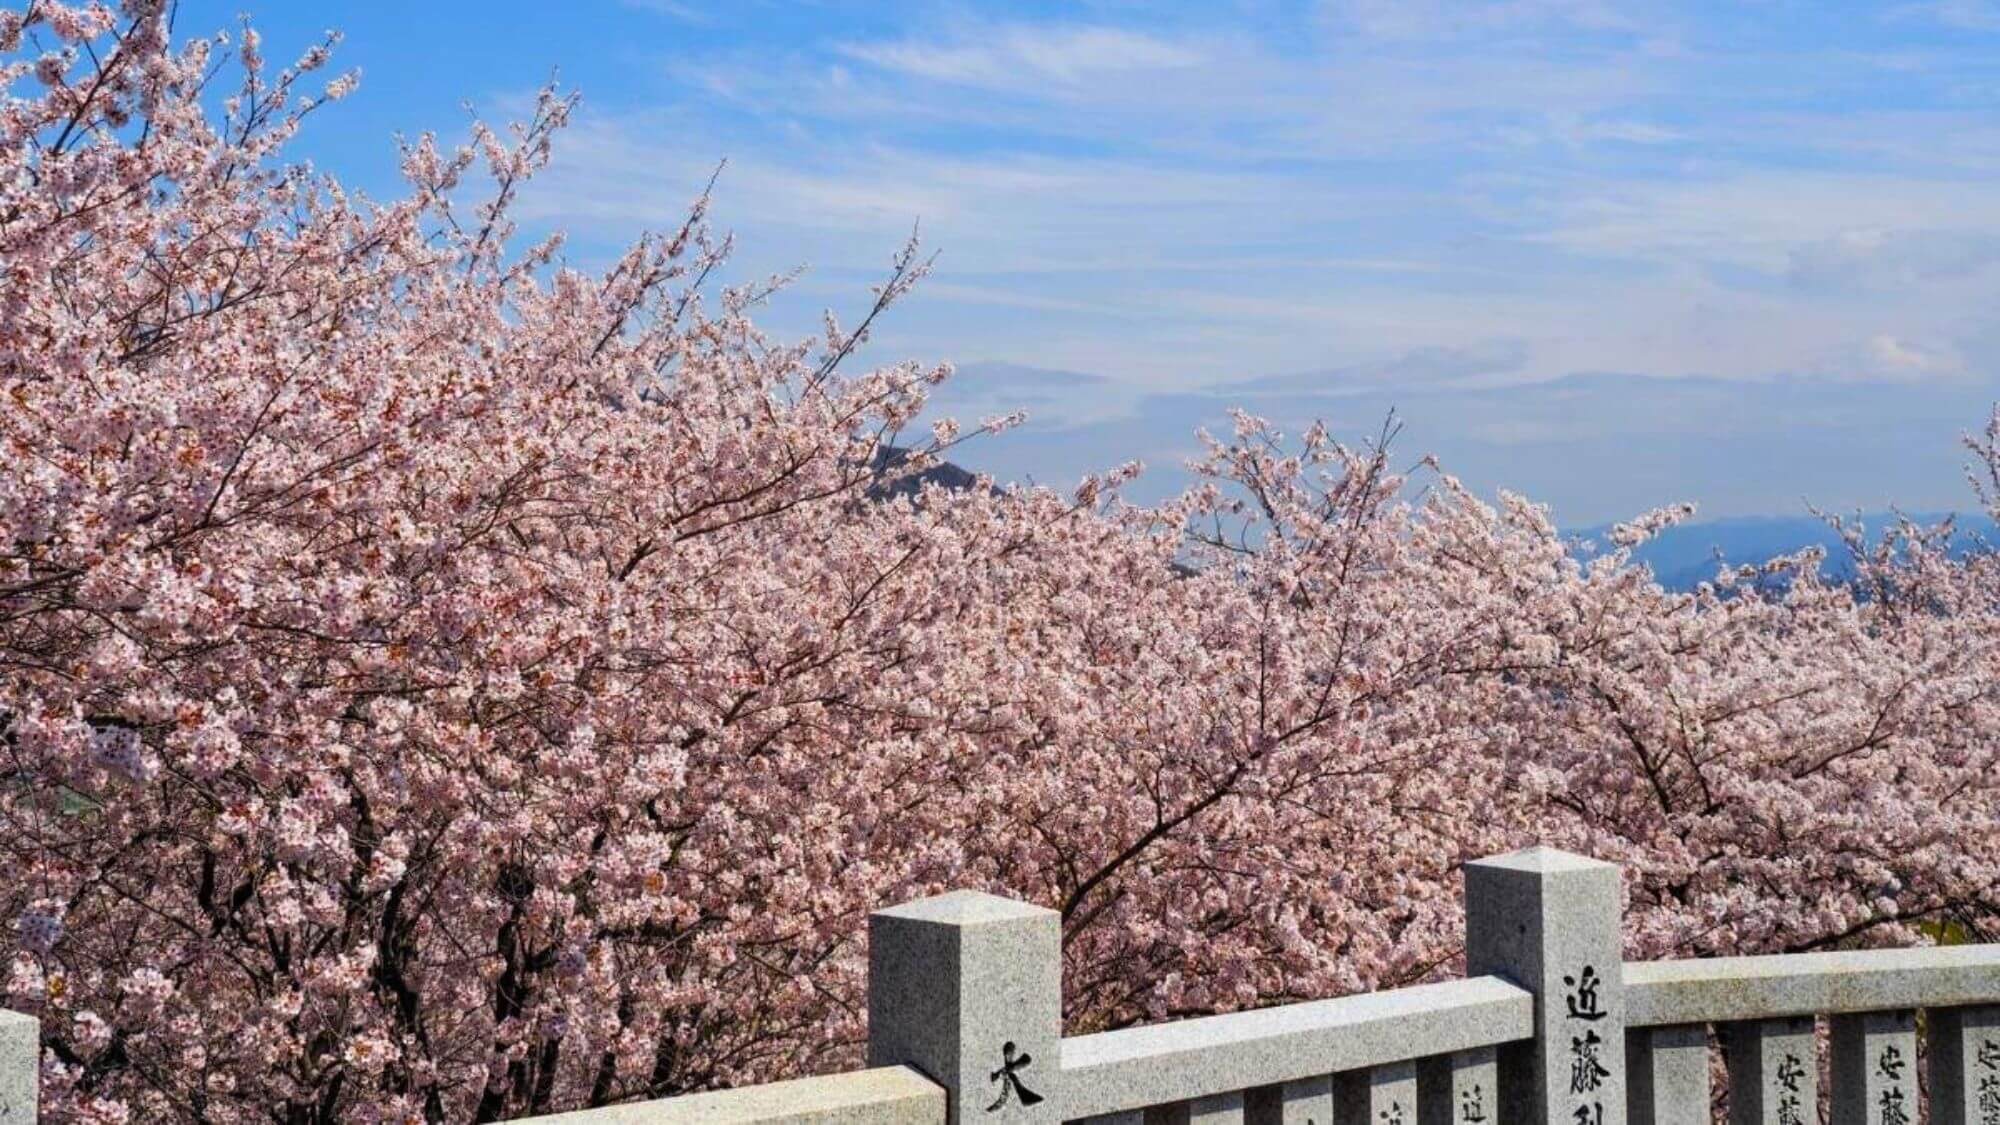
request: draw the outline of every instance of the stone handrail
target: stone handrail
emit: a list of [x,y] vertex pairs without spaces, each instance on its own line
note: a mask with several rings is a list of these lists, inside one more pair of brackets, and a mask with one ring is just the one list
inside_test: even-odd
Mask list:
[[1732,1021],[1770,1017],[1962,1006],[1993,1002],[2000,973],[2000,945],[1965,945],[1944,947],[1829,952],[1627,963],[1624,968],[1628,1026],[1647,1026]]
[[1424,1057],[1491,1048],[1533,1035],[1533,995],[1497,977],[1483,977],[1145,1026],[1063,1039],[1060,1057],[1065,1116],[1080,1118],[1253,1088],[1322,1079],[1334,1074]]
[[946,1118],[946,1090],[905,1066],[874,1069],[526,1119],[538,1125],[940,1125]]
[[[990,895],[959,891],[875,912],[869,930],[869,1070],[538,1118],[548,1125],[1251,1125],[1710,1125],[1715,1048],[1727,1064],[1730,1125],[1819,1125],[1822,1016],[1827,1018],[1830,1125],[1917,1125],[1927,1104],[1929,1125],[2000,1125],[2000,945],[1983,945],[1624,963],[1620,948],[1621,873],[1613,865],[1538,847],[1465,865],[1467,979],[1071,1037],[1061,1035],[1061,932],[1056,912]],[[0,1124],[34,1120],[38,1049],[35,1020],[0,1011]]]

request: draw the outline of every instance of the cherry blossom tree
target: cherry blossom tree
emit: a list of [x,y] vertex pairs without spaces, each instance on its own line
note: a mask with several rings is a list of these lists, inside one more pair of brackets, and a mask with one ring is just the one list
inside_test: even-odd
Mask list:
[[[1859,581],[1830,583],[1809,555],[1724,574],[1692,596],[1662,591],[1629,552],[1685,510],[1636,519],[1607,556],[1583,562],[1536,505],[1512,496],[1489,506],[1429,463],[1396,472],[1388,438],[1348,448],[1317,427],[1291,443],[1253,417],[1208,444],[1196,490],[1155,508],[1120,501],[1128,466],[1072,491],[925,486],[914,476],[966,437],[949,421],[910,441],[943,368],[854,369],[856,348],[926,267],[907,246],[854,324],[801,343],[771,340],[750,321],[776,284],[719,285],[728,243],[705,224],[706,201],[594,274],[567,265],[558,239],[520,248],[511,213],[574,105],[548,90],[523,125],[403,148],[404,196],[373,202],[283,158],[286,141],[352,78],[323,79],[331,41],[273,71],[252,33],[172,43],[160,0],[77,7],[35,0],[0,25],[0,843],[6,1004],[43,1020],[45,1112],[55,1121],[483,1121],[845,1067],[859,1057],[866,911],[935,890],[978,886],[1063,912],[1068,1023],[1080,1030],[1394,985],[1456,971],[1459,861],[1539,839],[1627,864],[1633,957],[1918,941],[1938,929],[2000,940],[1994,561],[1954,556],[1937,528],[1851,539]],[[2000,479],[2000,421],[1972,445],[1990,492]]]

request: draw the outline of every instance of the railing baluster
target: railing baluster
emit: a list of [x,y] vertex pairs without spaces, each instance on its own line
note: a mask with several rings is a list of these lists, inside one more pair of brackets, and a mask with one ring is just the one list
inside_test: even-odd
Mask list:
[[1334,1117],[1335,1125],[1417,1125],[1419,1095],[1415,1061],[1409,1060],[1341,1074],[1335,1078]]
[[1418,1062],[1420,1125],[1498,1125],[1498,1074],[1495,1049],[1490,1046],[1423,1059]]
[[1196,1099],[1146,1112],[1148,1125],[1245,1125],[1245,1094],[1239,1090]]
[[1263,1087],[1249,1091],[1246,1097],[1246,1120],[1249,1125],[1333,1125],[1334,1118],[1331,1076],[1322,1076]]
[[1931,1125],[2000,1125],[2000,1005],[1930,1009],[1926,1014],[1930,1065]]
[[1695,1024],[1632,1029],[1627,1032],[1628,1098],[1629,1125],[1710,1125],[1710,1051],[1707,1025]]
[[1735,1022],[1721,1026],[1729,1079],[1729,1117],[1731,1125],[1810,1125],[1818,1120],[1818,1075],[1814,1017],[1803,1016]]

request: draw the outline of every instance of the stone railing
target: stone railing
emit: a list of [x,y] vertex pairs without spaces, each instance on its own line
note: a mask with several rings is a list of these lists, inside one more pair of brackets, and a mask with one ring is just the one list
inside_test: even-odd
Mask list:
[[[1730,1125],[1819,1125],[1818,1016],[1828,1016],[1831,1125],[1918,1125],[1926,1099],[1929,1125],[2000,1125],[2000,945],[1627,963],[1620,958],[1620,874],[1615,866],[1540,847],[1465,865],[1468,979],[1066,1038],[1060,1034],[1060,928],[1055,912],[988,895],[960,891],[876,912],[870,921],[869,1070],[535,1119],[548,1125],[1043,1125],[1074,1121],[1101,1125],[1628,1125],[1705,1125],[1711,1115],[1711,1027],[1727,1065]],[[14,1050],[14,1024],[0,1023],[0,1121],[32,1118],[32,1020],[25,1050]],[[1918,1027],[1926,1037],[1928,1082],[1919,1085]]]

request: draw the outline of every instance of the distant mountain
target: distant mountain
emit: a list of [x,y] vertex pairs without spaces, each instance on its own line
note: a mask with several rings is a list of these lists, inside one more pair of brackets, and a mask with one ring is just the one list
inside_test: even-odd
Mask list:
[[[1821,572],[1838,581],[1852,577],[1852,567],[1844,542],[1824,520],[1808,514],[1796,516],[1750,516],[1689,523],[1669,528],[1634,551],[1634,560],[1650,568],[1656,579],[1666,589],[1687,592],[1715,578],[1721,566],[1755,565],[1817,545],[1826,552]],[[877,449],[874,469],[883,479],[868,491],[877,499],[914,494],[927,482],[955,490],[980,486],[980,476],[948,461],[940,461],[915,474],[893,478],[893,471],[908,458],[909,449],[885,445]],[[2000,525],[1983,513],[1959,514],[1953,542],[1954,554],[1989,549],[2000,540]],[[1580,556],[1590,557],[1610,551],[1612,524],[1565,531]],[[1898,522],[1892,513],[1866,513],[1859,517],[1871,543],[1879,543],[1883,532]],[[1918,526],[1941,524],[1949,513],[1910,513]]]
[[[1836,533],[1817,516],[1742,517],[1686,524],[1670,528],[1635,551],[1634,559],[1650,567],[1662,587],[1686,592],[1715,577],[1721,564],[1754,565],[1813,546],[1823,547],[1827,554],[1823,572],[1840,579],[1852,574],[1846,550]],[[1968,552],[2000,539],[2000,527],[1983,513],[1959,516],[1953,548]],[[1600,552],[1610,549],[1609,524],[1570,533],[1585,547]],[[1862,515],[1870,542],[1879,542],[1883,530],[1894,525],[1895,517],[1887,512]],[[1944,513],[1912,513],[1912,518],[1921,525],[1935,524],[1946,518]]]
[[868,490],[869,496],[877,500],[903,496],[913,496],[926,484],[934,483],[953,491],[976,487],[981,479],[977,475],[950,461],[939,461],[914,473],[899,476],[893,475],[907,460],[911,452],[909,448],[885,444],[877,447],[872,468],[878,479]]

